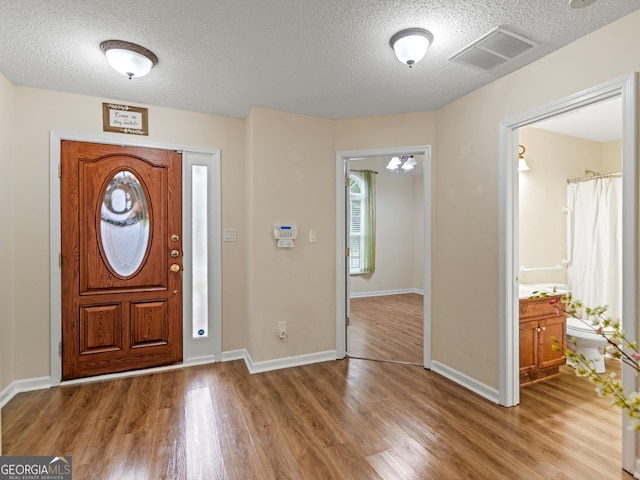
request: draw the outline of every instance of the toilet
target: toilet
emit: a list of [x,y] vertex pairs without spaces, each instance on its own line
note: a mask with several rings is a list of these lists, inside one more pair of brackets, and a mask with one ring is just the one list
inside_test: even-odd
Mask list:
[[[592,360],[597,373],[605,373],[605,365],[604,356],[605,348],[608,342],[601,334],[596,333],[594,327],[580,319],[572,317],[566,317],[566,335],[568,347],[575,337],[576,347],[576,351],[582,353],[587,360]],[[607,327],[605,330],[605,336],[613,332],[613,327]]]

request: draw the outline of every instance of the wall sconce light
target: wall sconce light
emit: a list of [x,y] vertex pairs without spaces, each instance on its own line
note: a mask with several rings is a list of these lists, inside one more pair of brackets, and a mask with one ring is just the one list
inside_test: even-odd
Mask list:
[[127,76],[131,79],[133,77],[141,77],[147,75],[158,60],[157,56],[149,50],[139,45],[125,41],[115,40],[108,40],[101,43],[100,47],[112,68],[121,73]]
[[391,37],[390,44],[398,59],[403,63],[411,67],[423,58],[428,48],[433,41],[433,35],[427,30],[420,28],[409,28],[398,32]]
[[519,151],[518,166],[518,171],[526,171],[530,169],[530,168],[527,164],[525,158],[524,159],[525,148],[523,145],[519,145],[520,153]]

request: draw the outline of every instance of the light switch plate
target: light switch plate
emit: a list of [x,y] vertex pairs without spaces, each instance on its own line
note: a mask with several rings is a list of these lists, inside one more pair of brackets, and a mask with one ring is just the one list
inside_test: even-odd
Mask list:
[[237,241],[237,230],[235,229],[224,229],[223,238],[224,242],[233,242]]

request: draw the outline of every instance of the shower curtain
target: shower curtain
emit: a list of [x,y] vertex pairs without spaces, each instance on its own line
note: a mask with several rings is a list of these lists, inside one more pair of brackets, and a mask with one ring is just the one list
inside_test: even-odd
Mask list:
[[585,306],[591,307],[608,305],[607,315],[613,319],[621,319],[622,290],[622,179],[618,177],[605,177],[568,184],[567,191],[568,208],[572,213],[571,220],[572,243],[569,254],[570,261],[567,271],[568,286],[574,298],[582,301]]

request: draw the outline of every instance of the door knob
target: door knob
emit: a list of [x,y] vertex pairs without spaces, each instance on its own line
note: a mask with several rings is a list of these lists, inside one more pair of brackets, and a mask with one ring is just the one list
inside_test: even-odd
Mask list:
[[175,263],[170,266],[170,271],[175,273],[180,271],[180,265]]

